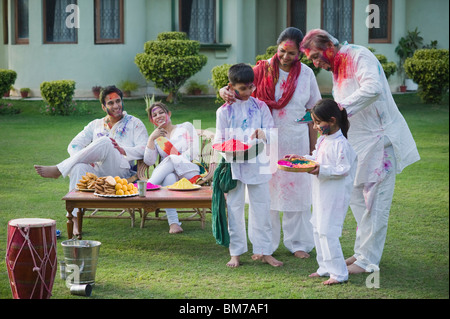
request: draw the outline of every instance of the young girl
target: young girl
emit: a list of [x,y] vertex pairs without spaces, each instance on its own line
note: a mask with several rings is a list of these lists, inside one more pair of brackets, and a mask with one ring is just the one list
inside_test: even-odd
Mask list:
[[[156,128],[149,136],[147,145],[144,155],[144,162],[150,166],[156,163],[158,155],[159,154],[162,160],[153,171],[152,175],[148,181],[153,184],[166,186],[171,185],[182,178],[190,179],[199,174],[200,169],[198,165],[191,162],[198,159],[199,149],[198,136],[194,127],[191,123],[187,122],[177,125],[172,124],[171,119],[171,114],[166,105],[160,102],[156,102],[148,109],[148,115],[150,122],[154,124]],[[166,212],[170,228],[169,233],[179,233],[183,231],[180,225],[176,209],[166,209]],[[163,149],[161,148],[156,141],[159,137],[165,143]]]
[[[356,154],[346,139],[349,126],[346,110],[330,99],[323,99],[316,104],[312,110],[312,116],[314,123],[314,127],[321,135],[317,142],[315,150],[311,156],[306,155],[304,158],[316,161],[318,165],[309,173],[316,176],[313,180],[312,196],[313,200],[313,212],[311,220],[313,227],[313,231],[319,268],[309,277],[330,276],[323,284],[328,285],[344,282],[348,279],[348,272],[339,240],[341,235],[344,221],[349,205],[357,164]],[[299,157],[294,155],[290,157]]]

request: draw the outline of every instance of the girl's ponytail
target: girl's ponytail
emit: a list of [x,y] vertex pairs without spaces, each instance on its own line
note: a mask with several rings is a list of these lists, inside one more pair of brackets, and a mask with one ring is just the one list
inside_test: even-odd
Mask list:
[[318,101],[312,110],[312,111],[316,117],[324,121],[329,122],[332,117],[336,118],[337,123],[339,126],[344,136],[348,139],[347,135],[350,125],[348,119],[348,115],[345,108],[342,107],[332,99],[323,99]]

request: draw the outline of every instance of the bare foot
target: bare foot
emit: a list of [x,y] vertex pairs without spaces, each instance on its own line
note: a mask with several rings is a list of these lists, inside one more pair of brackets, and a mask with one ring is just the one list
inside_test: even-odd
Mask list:
[[231,268],[236,268],[240,266],[240,256],[231,256],[231,259],[230,260],[226,265]]
[[345,260],[347,266],[352,265],[356,260],[357,259],[353,256],[350,257]]
[[41,177],[48,178],[52,178],[56,179],[60,177],[61,176],[61,172],[58,170],[57,166],[46,166],[34,165],[34,167],[36,171]]
[[352,264],[347,267],[348,269],[348,273],[351,274],[355,274],[364,273],[365,271],[364,269],[354,264]]
[[321,276],[316,272],[313,273],[308,276],[311,278],[316,278]]
[[333,279],[331,278],[323,282],[324,285],[331,285],[336,284],[340,284],[343,282],[338,281],[335,279]]
[[170,225],[169,233],[172,234],[182,233],[183,231],[183,230],[180,225],[179,225],[175,223],[174,223]]
[[253,259],[253,256],[263,256],[260,258],[255,258],[254,260],[261,259],[263,263],[267,263],[271,265],[271,266],[278,267],[283,266],[283,262],[279,261],[272,256],[270,255],[253,255],[252,258]]
[[294,252],[294,256],[298,258],[305,259],[310,257],[310,254],[307,253],[303,251],[299,250],[299,251]]

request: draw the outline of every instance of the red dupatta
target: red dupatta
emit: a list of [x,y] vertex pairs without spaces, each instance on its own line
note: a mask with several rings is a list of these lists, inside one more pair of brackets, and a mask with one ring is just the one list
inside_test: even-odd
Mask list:
[[275,101],[275,87],[279,78],[279,60],[277,54],[275,54],[270,61],[266,60],[259,60],[253,70],[255,75],[254,82],[256,89],[252,95],[260,100],[265,102],[271,110],[276,109],[281,109],[285,107],[291,99],[295,91],[297,84],[297,80],[301,71],[301,62],[299,61],[294,62],[290,70],[281,98],[277,101]]

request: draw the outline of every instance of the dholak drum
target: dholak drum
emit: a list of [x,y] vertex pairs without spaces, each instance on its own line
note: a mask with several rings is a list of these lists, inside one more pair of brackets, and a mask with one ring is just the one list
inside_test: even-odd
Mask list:
[[46,219],[24,218],[26,219],[16,219],[9,221],[8,226],[6,261],[12,294],[14,299],[46,299],[50,298],[57,267],[56,240],[56,222],[50,219]]

